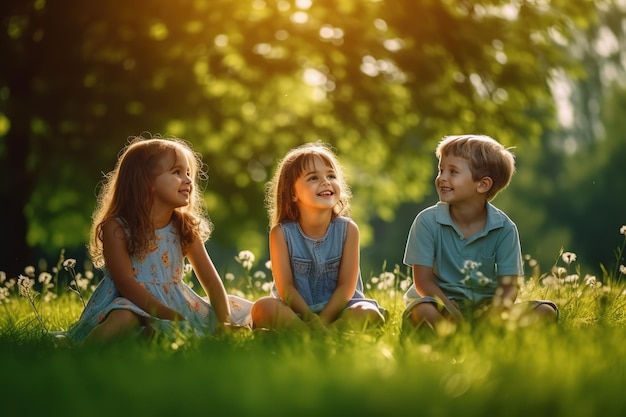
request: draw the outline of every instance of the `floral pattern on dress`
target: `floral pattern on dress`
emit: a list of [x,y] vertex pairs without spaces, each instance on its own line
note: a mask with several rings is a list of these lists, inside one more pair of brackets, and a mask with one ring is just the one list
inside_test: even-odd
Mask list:
[[[75,342],[80,342],[114,309],[127,309],[142,317],[149,318],[152,326],[159,332],[173,335],[182,329],[187,329],[198,335],[212,334],[216,329],[217,320],[208,298],[201,296],[195,292],[182,280],[185,260],[179,240],[172,223],[170,225],[156,231],[156,241],[158,245],[144,255],[131,258],[135,280],[157,300],[182,314],[186,319],[183,323],[160,319],[152,316],[121,295],[117,290],[109,273],[105,269],[105,275],[90,298],[80,318],[67,332],[69,338]],[[228,294],[232,323],[243,326],[251,326],[250,310],[253,302],[243,298]]]

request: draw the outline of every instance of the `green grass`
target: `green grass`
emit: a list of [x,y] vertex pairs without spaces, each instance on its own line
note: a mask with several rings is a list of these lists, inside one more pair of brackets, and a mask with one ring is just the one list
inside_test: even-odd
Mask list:
[[[465,327],[448,336],[401,338],[400,321],[403,306],[399,286],[407,277],[396,270],[392,281],[371,282],[367,293],[389,309],[391,318],[380,335],[354,334],[325,335],[292,333],[241,333],[198,339],[160,340],[148,342],[124,341],[112,345],[86,348],[59,348],[43,335],[37,313],[48,330],[64,329],[76,320],[83,306],[75,293],[61,291],[60,297],[45,303],[42,295],[35,298],[35,309],[13,289],[0,315],[0,379],[4,393],[0,411],[3,416],[100,416],[125,415],[156,416],[189,415],[250,416],[339,416],[348,415],[393,416],[402,414],[432,416],[580,416],[625,415],[626,401],[622,392],[626,383],[626,287],[620,280],[605,276],[602,285],[588,285],[580,272],[566,266],[554,271],[554,282],[546,287],[550,277],[536,273],[521,285],[521,299],[549,298],[558,302],[561,315],[559,325],[530,327],[473,325]],[[231,292],[251,284],[248,270],[243,278],[229,282]]]

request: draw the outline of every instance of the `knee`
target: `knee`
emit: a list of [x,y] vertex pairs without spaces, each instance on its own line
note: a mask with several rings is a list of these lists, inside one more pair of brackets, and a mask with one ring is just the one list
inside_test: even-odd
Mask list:
[[558,316],[557,310],[548,304],[539,304],[534,310],[536,315],[542,320],[550,322],[551,321],[556,323]]
[[106,322],[120,329],[129,329],[134,327],[138,327],[141,323],[141,320],[136,314],[129,310],[122,309],[118,309],[110,312],[106,319]]
[[273,311],[275,311],[277,307],[276,304],[277,300],[271,297],[264,297],[259,299],[252,305],[250,314],[253,322],[256,323],[260,323],[265,321],[271,316]]
[[433,304],[424,302],[414,306],[410,311],[408,317],[409,321],[414,327],[418,327],[425,323],[432,325],[444,318],[444,317],[437,309]]

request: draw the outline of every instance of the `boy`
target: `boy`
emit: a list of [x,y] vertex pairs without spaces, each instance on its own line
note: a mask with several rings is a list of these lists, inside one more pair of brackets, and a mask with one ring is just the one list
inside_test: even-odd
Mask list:
[[[403,262],[412,267],[413,283],[404,296],[406,308],[403,314],[403,323],[414,329],[425,325],[434,328],[443,320],[454,323],[459,323],[484,309],[499,315],[511,309],[517,296],[517,278],[524,273],[517,227],[505,214],[489,202],[508,185],[515,170],[515,161],[512,153],[491,137],[480,135],[445,136],[435,151],[439,161],[438,172],[435,182],[440,201],[417,215],[410,229]],[[533,301],[514,306],[528,310],[533,318],[544,318],[556,321],[558,314],[557,305],[548,301]]]

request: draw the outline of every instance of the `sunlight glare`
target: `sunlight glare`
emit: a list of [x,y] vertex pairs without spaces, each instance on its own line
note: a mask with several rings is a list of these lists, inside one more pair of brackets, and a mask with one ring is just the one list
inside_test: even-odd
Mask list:
[[298,24],[303,24],[307,22],[309,18],[309,16],[306,12],[300,11],[293,13],[290,18],[291,21]]
[[214,39],[214,42],[217,47],[224,47],[228,45],[228,36],[224,34],[219,34],[221,35],[217,35]]

